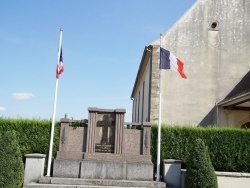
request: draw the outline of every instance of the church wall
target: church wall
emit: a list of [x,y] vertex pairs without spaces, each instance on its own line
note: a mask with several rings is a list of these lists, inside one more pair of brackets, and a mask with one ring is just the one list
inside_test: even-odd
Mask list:
[[159,45],[154,45],[156,46],[152,46],[152,64],[151,81],[151,92],[150,109],[150,122],[157,124],[158,122],[158,114],[159,108],[158,110],[159,96],[159,61],[158,63],[159,56],[159,52],[158,54],[159,49]]
[[138,87],[135,93],[133,109],[133,116],[132,121],[135,122],[145,122],[149,120],[148,112],[149,106],[149,95],[150,87],[149,89],[150,81],[149,83],[150,75],[150,59],[149,59],[146,66],[144,73],[142,76],[138,85]]
[[[182,79],[179,74],[171,70],[162,70],[162,123],[186,125],[209,125],[218,123],[216,119],[217,115],[215,104],[218,100],[222,99],[238,82],[249,69],[250,65],[250,60],[248,56],[250,45],[250,0],[199,0],[163,37],[163,47],[171,52],[184,62],[184,69],[188,79]],[[155,52],[155,57],[159,56],[159,52]],[[157,40],[154,45],[159,44],[159,40]]]
[[219,117],[219,126],[222,127],[234,127],[241,128],[242,125],[248,122],[250,122],[250,116],[249,112],[245,111],[239,111],[224,109],[223,107],[219,107],[219,112],[220,110]]
[[137,95],[135,95],[134,102],[133,113],[133,117],[132,122],[138,122],[139,120],[139,114],[138,116],[139,112],[139,91]]
[[133,101],[132,117],[132,122],[137,122],[137,110],[138,112],[137,103],[138,97],[139,96],[135,95]]

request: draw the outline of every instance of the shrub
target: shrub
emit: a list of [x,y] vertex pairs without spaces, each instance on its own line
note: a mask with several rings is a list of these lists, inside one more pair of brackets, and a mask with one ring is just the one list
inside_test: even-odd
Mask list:
[[[183,161],[182,168],[186,168],[186,164],[188,159],[189,153],[193,147],[194,140],[198,138],[202,139],[205,144],[208,148],[211,160],[215,170],[218,171],[243,172],[250,173],[250,134],[250,130],[246,130],[235,128],[222,128],[210,127],[204,128],[198,127],[182,126],[162,126],[161,137],[161,159],[178,159]],[[151,149],[152,161],[156,166],[157,152],[157,142],[158,126],[152,126],[151,143]]]
[[24,176],[24,168],[22,160],[22,158],[19,146],[15,136],[14,131],[8,131],[4,133],[1,135],[0,139],[0,186],[1,188],[12,187],[19,188],[17,187],[22,187],[23,180]]
[[194,142],[194,146],[191,151],[190,154],[187,164],[187,168],[185,180],[185,187],[188,188],[216,188],[218,187],[217,178],[212,164],[210,158],[207,147],[205,146],[204,142],[200,139],[196,139]]

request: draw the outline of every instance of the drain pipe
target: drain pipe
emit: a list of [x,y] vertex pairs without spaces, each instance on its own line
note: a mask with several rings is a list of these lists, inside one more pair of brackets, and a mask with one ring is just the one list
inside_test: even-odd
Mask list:
[[219,125],[219,107],[218,102],[215,103],[216,107],[216,127],[220,126]]

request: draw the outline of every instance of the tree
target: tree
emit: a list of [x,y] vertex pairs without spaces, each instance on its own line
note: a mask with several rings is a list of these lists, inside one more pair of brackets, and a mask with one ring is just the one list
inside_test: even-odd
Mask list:
[[208,149],[205,145],[203,141],[200,139],[196,139],[194,143],[194,147],[191,150],[189,158],[187,162],[187,168],[184,185],[185,183],[185,188],[218,188],[217,177],[214,170],[208,151]]

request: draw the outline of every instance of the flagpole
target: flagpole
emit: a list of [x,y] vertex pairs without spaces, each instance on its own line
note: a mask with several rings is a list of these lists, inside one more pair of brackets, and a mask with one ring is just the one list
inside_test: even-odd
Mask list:
[[[160,181],[160,156],[161,140],[161,69],[159,69],[159,98],[158,115],[158,134],[157,151],[157,176],[156,181]],[[160,34],[160,47],[162,47],[162,34]],[[162,59],[160,59],[159,64],[161,60]],[[160,68],[160,65],[159,66]]]
[[[49,151],[48,161],[47,170],[47,175],[45,176],[50,176],[51,166],[52,156],[53,146],[54,130],[55,121],[56,109],[57,98],[58,84],[58,78],[56,78],[55,93],[54,98],[53,115],[51,130],[50,144]],[[63,31],[61,27],[60,32],[60,38],[58,54],[58,58],[57,65],[59,64],[61,48],[62,40],[62,31]]]

